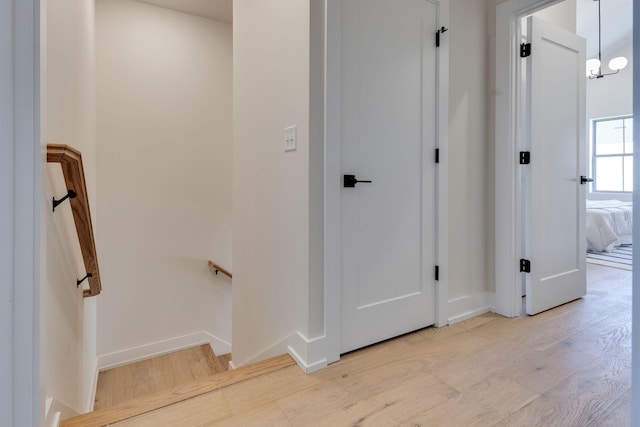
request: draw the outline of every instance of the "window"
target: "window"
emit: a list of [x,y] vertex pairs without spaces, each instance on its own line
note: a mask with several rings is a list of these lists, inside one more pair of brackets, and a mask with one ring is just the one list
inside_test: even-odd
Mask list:
[[592,149],[593,156],[592,169],[594,180],[593,192],[632,192],[633,186],[633,120],[632,116],[610,118],[593,120],[592,137],[593,145]]

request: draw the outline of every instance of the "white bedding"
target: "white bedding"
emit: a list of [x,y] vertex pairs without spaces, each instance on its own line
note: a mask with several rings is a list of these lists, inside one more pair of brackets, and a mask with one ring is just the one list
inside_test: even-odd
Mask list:
[[610,252],[615,246],[632,243],[632,203],[617,201],[619,200],[605,200],[601,201],[587,200],[586,226],[587,244],[589,250]]

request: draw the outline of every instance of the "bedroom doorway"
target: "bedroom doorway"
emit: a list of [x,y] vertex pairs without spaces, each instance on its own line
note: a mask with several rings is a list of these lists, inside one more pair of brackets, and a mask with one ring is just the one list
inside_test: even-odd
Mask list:
[[[562,2],[551,0],[508,0],[496,6],[496,86],[495,149],[496,181],[495,187],[496,207],[495,218],[496,236],[495,263],[496,281],[496,312],[509,317],[519,316],[522,311],[522,294],[520,264],[520,252],[523,246],[523,238],[520,226],[520,218],[522,207],[522,199],[518,189],[520,184],[520,165],[514,161],[519,155],[517,116],[518,103],[516,93],[520,76],[517,71],[517,65],[520,60],[520,36],[517,23],[523,17],[537,13],[548,13],[551,9],[560,8],[564,5],[565,9],[573,7],[573,18],[576,18],[576,7],[593,7],[596,3],[591,0],[569,0]],[[611,78],[588,80],[588,99],[597,93],[601,96],[594,109],[589,102],[587,108],[587,119],[593,118],[593,110],[628,105],[628,113],[631,113],[631,88],[632,71],[628,69]],[[611,96],[612,90],[604,91],[605,85],[619,84],[620,79],[630,81],[622,95]],[[629,20],[627,50],[631,51],[631,11],[620,13]],[[589,43],[586,57],[592,57],[592,47]],[[548,73],[556,73],[557,67],[549,69]],[[576,25],[580,30],[580,19]],[[611,54],[615,57],[616,52],[611,50]],[[623,0],[631,5],[630,0]],[[626,25],[618,25],[621,29]],[[536,156],[532,152],[532,160]],[[593,89],[594,84],[599,88]]]
[[[585,101],[586,125],[585,145],[588,161],[588,172],[586,176],[595,180],[587,184],[585,218],[579,223],[586,223],[586,260],[587,282],[597,286],[603,275],[603,265],[605,274],[624,278],[632,268],[632,205],[631,201],[633,172],[633,120],[631,94],[632,90],[631,71],[627,69],[615,70],[606,67],[609,59],[631,58],[632,46],[631,0],[618,0],[615,5],[608,2],[599,7],[599,2],[591,0],[566,0],[534,13],[536,17],[552,21],[587,40],[586,58],[598,57],[598,38],[601,34],[603,63],[601,70],[605,78],[592,78],[584,79],[587,88]],[[603,12],[601,33],[597,29],[599,8]]]

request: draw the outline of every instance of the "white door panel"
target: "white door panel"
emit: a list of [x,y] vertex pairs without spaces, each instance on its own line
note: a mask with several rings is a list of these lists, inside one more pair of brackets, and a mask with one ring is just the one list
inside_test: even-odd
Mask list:
[[585,40],[576,35],[532,17],[528,21],[529,40],[532,44],[532,55],[527,60],[527,79],[530,85],[530,105],[531,163],[525,179],[529,193],[525,205],[525,216],[528,220],[529,228],[525,236],[527,250],[531,261],[531,274],[526,278],[527,288],[526,310],[528,314],[535,314],[586,295],[585,186],[580,184],[580,176],[586,174],[585,105]]
[[343,260],[342,283],[342,352],[352,350],[426,326],[434,323],[435,291],[434,269],[435,265],[435,151],[436,54],[435,49],[436,5],[424,0],[357,0],[343,2],[342,173],[355,175],[360,180],[372,180],[342,190],[342,242]]

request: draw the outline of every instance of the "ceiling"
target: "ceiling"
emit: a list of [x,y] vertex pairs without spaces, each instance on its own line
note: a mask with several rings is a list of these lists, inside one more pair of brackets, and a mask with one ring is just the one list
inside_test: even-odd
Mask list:
[[[601,0],[602,49],[603,57],[608,59],[632,42],[633,8],[633,0]],[[598,1],[590,0],[576,0],[576,32],[581,36],[587,39],[587,58],[597,57],[598,47]]]
[[152,4],[170,9],[188,13],[200,16],[225,22],[232,23],[232,0],[137,0],[142,2]]
[[[633,0],[601,0],[602,46],[603,56],[609,58],[609,51],[613,54],[631,43],[632,38]],[[216,20],[232,23],[233,0],[137,0],[143,2]],[[587,58],[597,57],[598,45],[598,1],[590,0],[576,0],[576,29],[578,34],[587,39]]]

